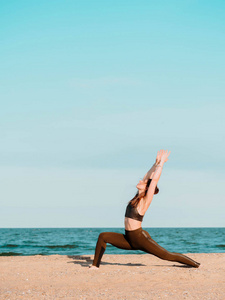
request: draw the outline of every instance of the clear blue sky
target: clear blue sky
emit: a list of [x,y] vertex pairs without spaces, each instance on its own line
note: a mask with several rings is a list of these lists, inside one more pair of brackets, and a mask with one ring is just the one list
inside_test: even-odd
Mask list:
[[122,227],[126,203],[135,195],[137,182],[154,163],[157,150],[171,149],[170,159],[166,164],[159,182],[160,193],[155,197],[144,219],[143,227],[224,226],[225,196],[224,190],[225,178],[225,123],[224,119],[225,105],[225,38],[225,1],[80,1],[10,1],[0,2],[0,105],[0,227]]

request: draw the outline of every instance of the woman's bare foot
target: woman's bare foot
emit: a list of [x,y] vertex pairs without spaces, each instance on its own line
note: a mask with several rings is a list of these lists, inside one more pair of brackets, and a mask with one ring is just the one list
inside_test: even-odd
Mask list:
[[100,269],[98,267],[91,265],[93,266],[89,266],[89,270],[92,269],[92,270],[96,269]]

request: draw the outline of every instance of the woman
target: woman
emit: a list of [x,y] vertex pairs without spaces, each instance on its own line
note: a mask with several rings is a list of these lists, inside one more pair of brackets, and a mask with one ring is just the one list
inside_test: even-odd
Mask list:
[[146,174],[142,180],[140,180],[136,187],[137,187],[138,191],[134,198],[130,200],[127,206],[125,216],[125,234],[121,234],[112,232],[104,232],[99,235],[95,251],[94,261],[90,269],[98,269],[107,244],[108,243],[120,249],[133,250],[141,250],[165,260],[178,262],[184,264],[197,268],[199,267],[199,263],[182,254],[170,252],[158,245],[151,237],[147,231],[143,230],[141,226],[143,218],[152,201],[154,194],[158,194],[159,190],[157,184],[161,175],[164,163],[167,162],[170,152],[161,149],[157,154],[156,162]]

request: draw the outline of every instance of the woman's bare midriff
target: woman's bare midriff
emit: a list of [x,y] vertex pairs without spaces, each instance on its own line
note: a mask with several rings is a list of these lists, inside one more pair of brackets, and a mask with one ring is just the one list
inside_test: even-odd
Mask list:
[[140,221],[135,220],[127,217],[125,217],[125,221],[124,222],[126,231],[127,230],[135,230],[141,227],[142,222]]

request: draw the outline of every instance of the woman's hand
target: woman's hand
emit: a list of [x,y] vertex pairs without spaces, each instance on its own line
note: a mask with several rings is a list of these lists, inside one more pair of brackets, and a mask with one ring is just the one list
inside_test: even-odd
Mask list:
[[161,150],[157,152],[156,163],[157,164],[159,164],[161,160],[162,155],[164,150]]
[[163,163],[168,161],[168,158],[171,152],[170,150],[169,153],[167,149],[166,151],[164,150],[160,150],[162,151],[161,158],[161,162]]

